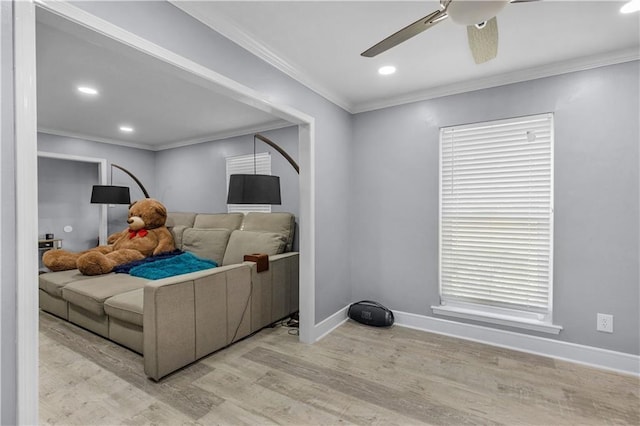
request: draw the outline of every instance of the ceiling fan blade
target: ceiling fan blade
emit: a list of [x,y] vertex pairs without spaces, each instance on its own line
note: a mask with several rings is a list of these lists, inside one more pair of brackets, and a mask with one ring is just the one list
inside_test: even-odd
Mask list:
[[489,20],[480,28],[475,25],[471,25],[467,26],[468,43],[476,64],[480,64],[495,58],[497,56],[498,44],[498,35],[497,18],[494,17]]
[[391,35],[362,53],[361,56],[368,57],[373,57],[409,39],[435,25],[447,17],[446,8],[434,12],[424,17]]

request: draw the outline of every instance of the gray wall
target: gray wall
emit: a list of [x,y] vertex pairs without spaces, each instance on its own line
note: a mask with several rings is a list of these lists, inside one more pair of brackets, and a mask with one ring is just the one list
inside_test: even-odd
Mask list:
[[13,86],[13,51],[12,2],[0,1],[0,203],[1,207],[0,214],[0,339],[0,366],[1,376],[0,423],[4,425],[16,424],[16,396],[17,392],[16,373],[17,368],[16,349],[16,308],[15,303],[17,274],[15,250],[16,242],[15,191],[15,149]]
[[[148,191],[151,197],[159,197],[155,181],[155,153],[151,151],[103,143],[68,137],[57,136],[44,133],[38,133],[38,150],[48,152],[106,159],[108,164],[115,163],[125,168],[138,177]],[[108,208],[108,234],[120,231],[128,226],[126,222],[129,207],[125,205],[118,205]],[[144,198],[144,194],[130,177],[118,169],[113,169],[113,185],[130,186],[131,201]],[[62,172],[63,176],[70,178],[82,168],[82,164],[69,161],[66,172]],[[69,189],[61,185],[57,189],[52,186],[48,186],[50,198],[54,199]],[[88,208],[98,211],[98,206],[87,204]],[[109,181],[111,174],[108,169],[107,174]]]
[[[82,251],[98,245],[99,217],[99,207],[89,203],[92,186],[98,184],[98,164],[40,157],[38,161],[38,233],[40,238],[44,238],[45,234],[50,233],[56,237],[63,240],[63,247],[68,250],[75,251]],[[72,226],[72,232],[64,232],[64,226]]]
[[[565,327],[557,338],[565,341],[634,354],[640,353],[639,330],[639,155],[639,65],[638,61],[358,114],[354,118],[354,146],[352,184],[352,215],[350,236],[353,299],[375,299],[396,310],[431,316],[430,306],[439,304],[438,287],[438,132],[440,127],[553,111],[555,118],[555,208],[554,257],[554,322]],[[596,330],[596,312],[614,314],[614,334],[604,334]]]
[[[315,164],[316,176],[316,260],[316,321],[320,321],[351,302],[349,259],[348,225],[350,148],[351,140],[351,115],[264,62],[168,3],[158,2],[74,2],[76,6],[224,75],[265,95],[275,102],[291,106],[315,118],[316,130]],[[306,226],[301,220],[300,227]]]
[[[226,198],[227,194],[226,179],[226,157],[253,154],[253,135],[247,135],[156,152],[156,182],[160,191],[159,196],[170,211],[221,212],[227,212]],[[299,195],[298,174],[280,154],[264,143],[258,140],[256,144],[256,152],[271,152],[272,174],[281,177],[282,206],[272,205],[272,211],[285,211],[293,213],[299,218]],[[296,125],[288,128],[261,133],[275,142],[297,161],[298,155],[298,129]]]

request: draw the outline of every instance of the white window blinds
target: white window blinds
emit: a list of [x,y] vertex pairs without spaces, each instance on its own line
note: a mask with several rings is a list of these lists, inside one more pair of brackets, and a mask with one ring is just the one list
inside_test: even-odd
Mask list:
[[[229,183],[229,177],[233,174],[256,174],[271,175],[271,158],[270,153],[256,153],[254,158],[254,154],[230,157],[226,157],[226,186],[228,191]],[[253,212],[271,212],[271,205],[245,204],[228,204],[228,212],[240,212],[244,213]]]
[[505,308],[521,311],[550,314],[552,305],[553,141],[553,114],[531,116],[441,129],[440,184],[440,288],[442,303],[461,302]]

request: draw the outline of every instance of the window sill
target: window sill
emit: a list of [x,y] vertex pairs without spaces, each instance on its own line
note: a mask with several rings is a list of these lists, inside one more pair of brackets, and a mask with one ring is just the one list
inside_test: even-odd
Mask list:
[[437,315],[447,316],[472,320],[524,329],[558,335],[562,329],[562,326],[552,324],[533,318],[524,318],[509,314],[488,312],[473,308],[449,305],[441,305],[437,306],[432,306],[433,313]]

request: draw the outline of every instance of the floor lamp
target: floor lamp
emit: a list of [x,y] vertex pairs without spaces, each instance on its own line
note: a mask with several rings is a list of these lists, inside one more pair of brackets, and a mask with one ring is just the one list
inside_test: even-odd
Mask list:
[[[98,204],[131,204],[129,187],[109,185],[94,185],[92,189],[91,203]],[[131,172],[120,166],[112,163],[111,166],[111,182],[113,182],[113,169],[114,167],[121,170],[131,177],[139,186],[146,198],[150,198],[150,197],[146,189],[137,177],[132,174]]]
[[256,139],[260,140],[272,147],[282,155],[292,166],[299,175],[299,166],[290,155],[274,142],[262,135],[258,134],[254,134],[254,174],[235,174],[230,176],[227,204],[266,204],[281,205],[280,184],[279,176],[255,174],[255,167]]

